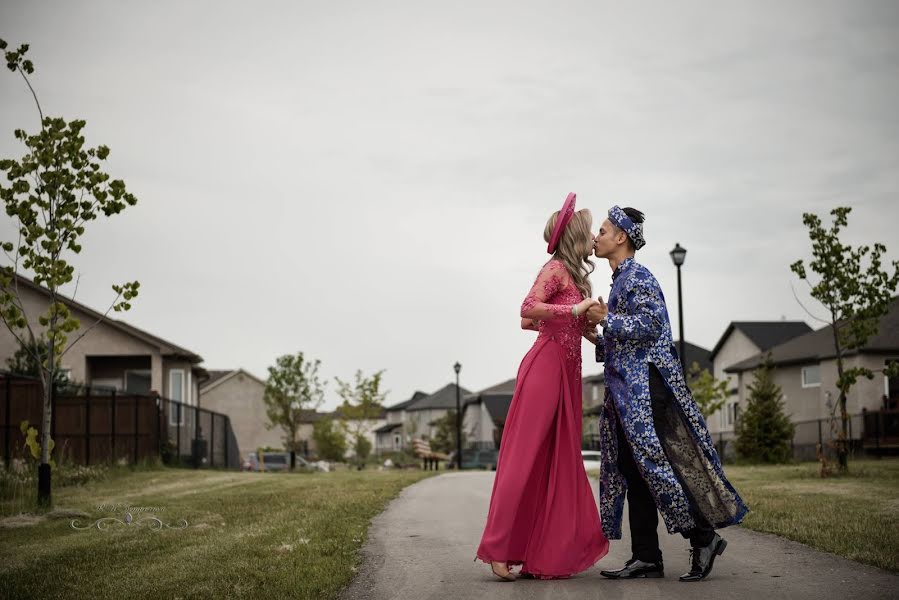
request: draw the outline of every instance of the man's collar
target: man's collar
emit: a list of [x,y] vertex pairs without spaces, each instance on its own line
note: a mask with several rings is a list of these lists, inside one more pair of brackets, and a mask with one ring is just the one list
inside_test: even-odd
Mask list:
[[623,271],[625,269],[632,264],[635,260],[634,256],[629,256],[621,262],[615,270],[612,275],[612,279],[615,280]]

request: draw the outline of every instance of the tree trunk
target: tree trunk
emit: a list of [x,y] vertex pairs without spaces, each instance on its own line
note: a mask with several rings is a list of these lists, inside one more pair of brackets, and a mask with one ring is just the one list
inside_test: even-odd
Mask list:
[[840,393],[838,402],[840,410],[841,425],[838,433],[837,446],[837,451],[839,470],[844,473],[848,471],[848,416],[846,408],[847,401],[845,388],[842,380],[844,371],[842,351],[837,330],[837,323],[834,311],[832,311],[832,329],[837,357],[838,379],[838,385]]
[[51,492],[50,443],[51,439],[53,381],[53,364],[54,358],[53,353],[54,352],[52,336],[48,344],[48,368],[45,372],[42,368],[43,407],[41,433],[41,450],[40,463],[38,469],[38,502],[40,506],[48,507],[52,505]]

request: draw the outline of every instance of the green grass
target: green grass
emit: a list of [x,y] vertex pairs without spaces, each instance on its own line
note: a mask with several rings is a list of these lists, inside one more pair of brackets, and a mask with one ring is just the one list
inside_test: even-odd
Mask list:
[[[98,505],[116,504],[163,509],[157,512],[134,513],[135,520],[155,515],[170,526],[185,518],[187,529],[151,530],[145,522],[138,526],[113,523],[106,529],[74,530],[69,519],[43,515],[36,525],[8,527],[17,517],[0,520],[0,598],[39,597],[43,598],[204,597],[334,598],[351,579],[359,560],[358,555],[370,522],[402,488],[431,474],[418,471],[340,471],[331,473],[277,474],[161,469],[135,472],[80,486],[54,489],[54,508],[80,510],[91,515],[79,521],[89,526],[102,516],[123,517],[123,512],[102,512]],[[9,502],[0,505],[0,514],[10,512]]]
[[[751,508],[742,525],[748,529],[777,535],[860,562],[896,572],[899,568],[899,458],[850,461],[848,475],[820,478],[818,463],[764,466],[724,465],[727,477]],[[589,476],[599,478],[599,471],[590,471]]]
[[876,460],[852,461],[847,475],[821,479],[817,463],[777,466],[725,466],[726,474],[751,509],[742,525],[756,531],[776,534],[857,561],[893,571],[899,571],[899,459]]

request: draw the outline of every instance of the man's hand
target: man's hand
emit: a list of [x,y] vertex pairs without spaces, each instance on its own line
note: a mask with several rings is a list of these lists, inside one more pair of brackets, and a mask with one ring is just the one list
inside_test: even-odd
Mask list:
[[589,308],[587,312],[587,320],[591,325],[595,325],[604,319],[608,314],[608,307],[600,296],[597,303]]
[[598,336],[598,332],[595,328],[591,326],[586,329],[584,333],[584,337],[589,341],[594,344],[596,344]]

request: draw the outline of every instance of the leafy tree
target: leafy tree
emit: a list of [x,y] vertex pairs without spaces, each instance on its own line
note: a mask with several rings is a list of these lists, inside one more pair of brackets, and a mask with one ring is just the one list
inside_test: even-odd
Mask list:
[[[33,342],[26,339],[24,346],[18,347],[13,356],[7,359],[7,365],[11,373],[37,378],[41,377],[42,370],[48,356],[48,341],[41,336]],[[63,370],[57,370],[53,380],[56,385],[62,385],[68,382],[66,374]]]
[[343,401],[337,412],[341,418],[341,424],[349,438],[354,444],[354,449],[360,436],[365,437],[371,433],[372,422],[380,417],[383,412],[386,392],[381,392],[380,385],[384,370],[379,371],[368,377],[364,376],[361,370],[357,370],[353,385],[335,377],[338,385],[338,394]]
[[779,463],[788,462],[792,456],[791,442],[795,428],[784,411],[783,395],[781,388],[773,382],[773,368],[769,356],[765,363],[754,372],[754,380],[749,389],[750,395],[747,407],[737,425],[736,451],[742,457],[756,462],[771,463]]
[[[841,242],[839,236],[841,229],[847,225],[851,207],[838,207],[830,211],[834,222],[828,230],[824,228],[819,217],[811,213],[803,213],[803,222],[809,229],[813,259],[808,266],[818,277],[817,283],[811,283],[803,259],[791,264],[791,270],[809,285],[811,296],[823,305],[828,314],[826,319],[819,318],[806,309],[810,316],[830,326],[833,336],[838,372],[837,387],[839,391],[838,407],[840,411],[841,426],[838,432],[836,446],[840,470],[845,472],[848,468],[848,435],[849,417],[846,406],[848,392],[861,376],[872,380],[876,372],[864,367],[846,367],[845,354],[864,347],[869,338],[877,334],[880,319],[888,313],[890,304],[899,283],[899,261],[892,261],[893,275],[882,268],[882,257],[886,250],[884,244],[863,245],[855,249]],[[887,377],[899,372],[899,364],[891,362],[883,370]]]
[[327,417],[317,420],[313,426],[313,438],[316,444],[318,454],[322,459],[339,462],[343,460],[347,449],[347,443],[346,438],[342,429],[332,418]]
[[[24,58],[29,48],[25,43],[16,50],[7,50],[7,42],[0,39],[0,49],[4,50],[8,70],[21,75],[33,98],[40,118],[40,132],[32,134],[17,128],[13,136],[25,146],[26,152],[22,159],[0,159],[0,170],[6,172],[6,184],[0,184],[0,195],[7,214],[17,222],[18,236],[16,242],[0,241],[3,251],[11,264],[0,267],[0,319],[26,352],[41,343],[47,350],[33,355],[33,362],[39,364],[43,393],[40,463],[38,467],[38,500],[41,505],[51,504],[50,434],[52,418],[51,407],[52,382],[56,379],[61,357],[89,331],[103,320],[110,310],[127,311],[140,288],[137,281],[111,286],[116,296],[104,315],[69,343],[68,335],[80,329],[80,324],[61,300],[61,288],[72,281],[75,269],[66,258],[69,253],[78,254],[81,250],[80,238],[85,232],[85,225],[101,216],[109,217],[138,202],[121,180],[110,180],[110,176],[101,170],[101,163],[110,155],[109,147],[86,148],[83,133],[86,122],[45,116],[28,76],[34,73],[33,61]],[[31,273],[34,283],[48,289],[50,298],[48,311],[41,315],[28,315],[19,288],[19,275],[26,272]]]
[[[432,422],[431,425],[435,427],[434,435],[430,442],[431,449],[436,452],[449,453],[455,451],[457,447],[456,442],[456,410],[448,410],[446,414]],[[464,430],[462,433],[462,447],[464,448],[466,441],[466,436]]]
[[301,442],[298,438],[298,431],[306,414],[320,406],[324,399],[324,388],[327,382],[322,382],[318,376],[319,360],[307,361],[301,351],[294,355],[284,355],[276,359],[276,365],[268,367],[269,376],[266,381],[263,399],[266,406],[266,413],[269,421],[265,427],[270,430],[280,426],[284,435],[285,449],[290,452],[290,468],[294,469],[296,452],[300,449]]
[[693,362],[688,373],[687,382],[692,394],[704,417],[708,417],[723,407],[728,396],[727,380],[717,380],[709,370],[701,368],[697,362]]
[[367,436],[359,434],[355,436],[353,448],[356,460],[360,467],[364,466],[365,462],[371,453],[372,445]]

